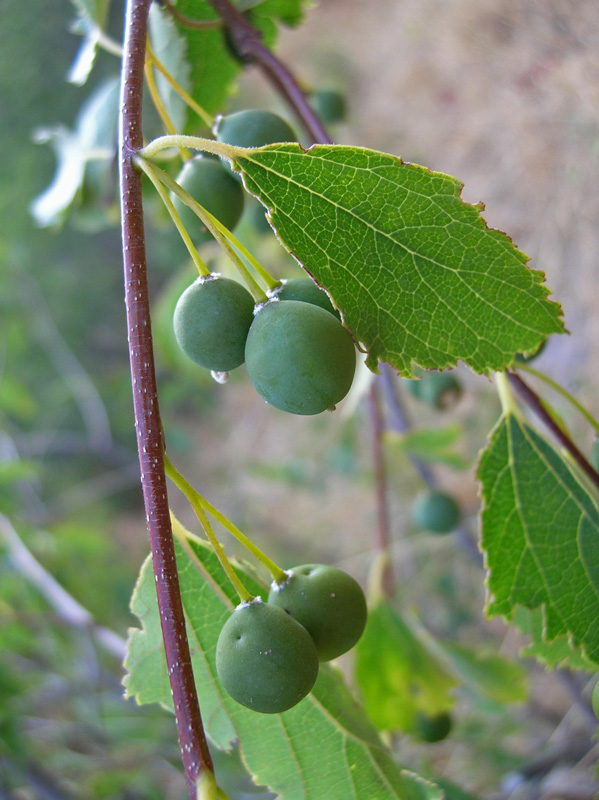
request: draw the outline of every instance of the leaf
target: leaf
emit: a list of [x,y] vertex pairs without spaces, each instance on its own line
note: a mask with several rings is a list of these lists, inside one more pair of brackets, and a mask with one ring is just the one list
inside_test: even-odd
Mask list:
[[455,701],[450,692],[457,682],[417,633],[389,604],[380,601],[370,609],[365,632],[356,647],[355,676],[368,714],[377,727],[382,731],[414,730],[416,713],[421,712],[432,716],[451,709]]
[[516,352],[534,348],[550,333],[563,331],[559,305],[547,300],[548,289],[542,284],[543,273],[526,268],[527,258],[504,233],[487,228],[477,207],[466,204],[460,198],[461,185],[455,178],[404,162],[396,156],[356,147],[319,145],[305,151],[296,144],[279,144],[235,153],[233,163],[242,173],[246,188],[266,206],[279,239],[321,286],[325,286],[354,336],[368,351],[367,365],[374,370],[379,359],[391,363],[404,377],[413,377],[413,361],[423,367],[441,369],[455,365],[460,358],[476,372],[485,373],[502,368],[513,360]]
[[466,688],[498,704],[502,704],[525,701],[528,693],[526,672],[521,665],[505,658],[498,654],[468,647],[458,643],[436,640],[436,644],[440,647],[452,666],[464,683]]
[[585,657],[581,649],[573,647],[568,636],[558,637],[550,642],[544,641],[544,626],[542,609],[532,611],[519,607],[514,614],[513,622],[520,631],[530,636],[532,642],[520,650],[521,657],[534,657],[550,669],[556,668],[565,668],[595,672],[597,665]]
[[[194,30],[178,23],[179,32],[185,41],[187,62],[191,68],[190,77],[190,93],[195,100],[210,113],[222,112],[228,98],[234,92],[234,82],[244,68],[228,46],[223,28]],[[272,49],[277,37],[277,22],[296,25],[303,17],[302,7],[306,5],[306,0],[266,0],[248,11],[251,22],[264,33],[264,43]],[[218,16],[206,0],[177,0],[177,10],[185,16],[197,20],[217,20]],[[197,118],[190,112],[186,129],[192,131],[197,124]]]
[[[171,75],[176,75],[178,83],[187,91],[189,87],[189,75],[191,67],[185,58],[186,45],[184,40],[170,15],[154,2],[150,7],[148,20],[153,52],[158,59]],[[168,115],[176,130],[183,130],[187,116],[187,106],[160,72],[155,71],[155,76],[157,89]]]
[[552,642],[559,637],[568,636],[574,648],[581,648],[585,657],[599,664],[599,513],[595,502],[579,482],[559,453],[528,425],[511,413],[500,420],[480,461],[478,476],[482,484],[482,546],[486,553],[488,597],[487,612],[490,616],[501,614],[511,620],[518,606],[543,610],[543,642]]
[[34,199],[30,210],[37,224],[42,227],[60,224],[83,184],[87,165],[93,162],[102,162],[108,170],[116,150],[116,125],[119,97],[119,79],[109,79],[99,86],[81,107],[73,131],[61,126],[50,129],[40,129],[34,134],[38,143],[50,143],[55,151],[58,163],[54,177],[50,185]]
[[464,457],[453,450],[453,445],[460,441],[463,435],[463,429],[459,424],[455,423],[439,428],[417,428],[404,433],[399,433],[390,431],[385,433],[384,440],[389,445],[393,452],[406,453],[422,461],[444,464],[455,469],[464,469],[469,465]]
[[71,0],[77,12],[77,19],[70,28],[71,32],[83,36],[83,41],[67,75],[67,81],[79,86],[85,84],[94,65],[100,38],[108,16],[110,0]]
[[[398,798],[440,800],[441,795],[435,786],[402,771],[380,741],[376,732],[346,687],[339,671],[331,665],[322,665],[314,691],[297,706],[282,714],[258,714],[236,703],[221,688],[215,673],[215,650],[219,631],[234,607],[234,594],[209,546],[194,542],[186,544],[186,552],[176,543],[181,590],[192,650],[192,660],[204,722],[208,736],[219,749],[228,750],[238,738],[243,759],[258,784],[268,786],[285,800],[345,800],[349,797],[367,797],[371,800]],[[144,563],[132,600],[132,610],[141,620],[144,628],[130,631],[125,684],[128,696],[135,696],[139,703],[158,702],[171,710],[172,702],[163,650],[153,573],[149,559]],[[249,591],[260,591],[260,586],[246,568],[239,568]]]

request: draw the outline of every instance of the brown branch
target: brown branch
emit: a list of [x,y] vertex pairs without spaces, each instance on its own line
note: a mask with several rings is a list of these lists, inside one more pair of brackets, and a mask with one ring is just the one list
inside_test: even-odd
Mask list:
[[261,33],[253,27],[246,17],[227,0],[208,0],[209,4],[215,9],[222,19],[229,33],[232,43],[240,57],[248,62],[256,64],[287,102],[314,143],[331,143],[331,140],[321,120],[309,104],[304,93],[290,71],[261,41]]
[[196,781],[203,769],[214,770],[202,724],[192,668],[177,571],[169,513],[163,455],[163,439],[156,384],[151,330],[140,173],[134,168],[133,157],[142,146],[141,109],[147,20],[150,0],[130,0],[127,4],[119,129],[122,233],[127,323],[135,419],[142,485],[164,643],[180,744],[190,797],[196,799]]
[[557,424],[551,416],[536,393],[517,373],[507,372],[508,380],[518,394],[544,423],[572,456],[579,466],[595,486],[599,489],[599,474],[595,471],[586,458],[569,437]]

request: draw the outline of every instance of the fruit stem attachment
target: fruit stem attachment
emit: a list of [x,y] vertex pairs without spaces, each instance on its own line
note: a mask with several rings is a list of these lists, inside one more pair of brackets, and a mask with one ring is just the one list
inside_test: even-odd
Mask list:
[[599,435],[599,423],[579,401],[563,387],[544,373],[526,364],[517,364],[518,371],[524,371],[532,375],[545,383],[567,400],[572,406],[576,408],[579,412]]
[[252,276],[239,256],[228,241],[228,237],[232,235],[219,221],[203,207],[195,201],[193,197],[180,186],[165,171],[153,164],[151,168],[157,179],[180,198],[200,219],[227,254],[240,274],[252,296],[257,304],[266,302],[268,297]]
[[185,91],[156,56],[151,47],[149,40],[147,43],[147,58],[153,65],[163,76],[173,89],[181,98],[200,118],[211,129],[214,123],[214,118]]
[[166,207],[201,277],[209,277],[210,271],[201,258],[181,220],[180,217],[163,185],[155,174],[153,165],[141,158],[134,158],[135,164],[146,174],[153,184]]
[[254,599],[235,572],[222,547],[215,536],[202,504],[203,499],[191,485],[173,465],[166,454],[164,456],[165,472],[167,476],[185,496],[195,513],[222,567],[238,595],[241,603],[248,602]]

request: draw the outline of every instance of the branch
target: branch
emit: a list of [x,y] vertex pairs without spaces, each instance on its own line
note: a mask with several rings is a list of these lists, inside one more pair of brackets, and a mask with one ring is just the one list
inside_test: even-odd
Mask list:
[[585,457],[568,436],[557,424],[548,412],[539,397],[517,373],[507,372],[508,380],[517,393],[546,425],[565,448],[571,455],[594,485],[599,489],[599,475],[593,468]]
[[133,158],[143,145],[141,118],[145,47],[150,0],[128,0],[127,7],[121,90],[119,133],[122,235],[128,336],[137,440],[146,515],[167,664],[173,698],[178,734],[190,797],[195,800],[197,781],[204,770],[214,771],[202,723],[193,672],[180,591],[169,512],[163,454],[163,434],[159,411],[152,342],[141,186],[141,175],[134,166]]
[[209,4],[215,9],[222,19],[229,33],[233,45],[241,58],[260,67],[266,77],[287,102],[314,143],[331,143],[331,140],[319,117],[310,106],[303,91],[290,71],[261,41],[261,33],[253,27],[246,17],[227,0],[208,0]]
[[85,630],[108,652],[122,662],[126,654],[126,643],[124,639],[111,630],[96,623],[91,613],[75,600],[44,568],[35,558],[22,541],[8,519],[0,513],[0,537],[6,547],[9,558],[19,573],[30,581],[44,597],[64,622],[76,628]]
[[[378,543],[381,554],[388,555],[391,542],[389,512],[387,497],[387,479],[382,439],[384,432],[384,423],[380,405],[377,387],[377,382],[372,382],[369,399],[370,407],[372,446],[372,453],[376,491]],[[394,583],[394,577],[392,565],[390,560],[386,560],[381,578],[381,588],[387,598],[392,594]]]

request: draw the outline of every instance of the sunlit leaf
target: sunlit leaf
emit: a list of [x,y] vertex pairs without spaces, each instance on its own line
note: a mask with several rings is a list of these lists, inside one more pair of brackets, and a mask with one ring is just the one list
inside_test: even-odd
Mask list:
[[580,648],[587,658],[599,664],[599,514],[595,500],[587,492],[559,453],[526,423],[509,413],[498,424],[480,461],[478,476],[482,484],[482,541],[488,572],[488,614],[512,618],[518,605],[532,610],[540,608],[543,613],[542,641],[550,643],[561,637],[568,636],[574,649]]
[[382,600],[370,609],[366,629],[356,648],[355,674],[358,686],[369,716],[380,730],[389,731],[399,730],[410,731],[414,729],[415,717],[418,712],[433,716],[450,709],[455,702],[451,692],[458,682],[416,632],[398,612]]
[[504,233],[487,228],[478,208],[461,201],[461,185],[455,178],[407,163],[395,156],[361,148],[331,145],[315,146],[306,152],[295,144],[279,144],[235,154],[234,164],[243,172],[245,185],[270,211],[271,221],[282,243],[329,293],[356,339],[368,349],[368,365],[374,370],[379,359],[393,364],[404,377],[413,377],[413,362],[427,368],[448,368],[462,360],[479,373],[500,369],[512,361],[516,352],[535,348],[550,333],[562,331],[559,305],[547,300],[548,289],[543,285],[543,273],[526,268],[527,258]]

